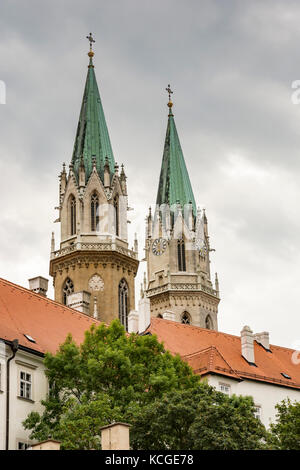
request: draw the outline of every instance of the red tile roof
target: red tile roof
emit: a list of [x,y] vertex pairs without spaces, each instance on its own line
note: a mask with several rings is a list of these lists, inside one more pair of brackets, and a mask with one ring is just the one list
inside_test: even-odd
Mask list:
[[[10,282],[0,278],[0,339],[11,341],[18,338],[20,345],[34,350],[41,353],[50,352],[55,353],[61,343],[63,343],[68,333],[72,334],[74,340],[79,344],[84,340],[84,332],[89,329],[93,323],[99,324],[100,322],[79,312]],[[30,336],[37,342],[34,343],[25,338],[25,334]]]
[[[157,335],[159,341],[163,341],[166,349],[173,354],[177,353],[193,367],[194,372],[204,376],[213,373],[239,379],[247,379],[261,381],[300,389],[300,365],[293,364],[292,357],[294,350],[270,344],[271,353],[264,349],[261,345],[254,341],[255,361],[256,367],[249,364],[241,355],[241,337],[193,326],[153,317],[147,331]],[[285,379],[281,374],[288,374],[292,379]]]
[[[254,341],[256,367],[248,364],[241,354],[241,342],[240,337],[157,318],[152,318],[151,323],[147,331],[157,335],[159,341],[163,341],[166,349],[173,354],[177,353],[190,364],[195,372],[203,376],[213,373],[237,379],[251,379],[300,389],[300,365],[294,365],[291,359],[293,350],[273,345],[270,346],[271,353]],[[50,352],[55,353],[68,334],[72,334],[74,340],[79,344],[83,341],[85,331],[89,329],[92,324],[99,324],[100,322],[86,315],[10,282],[0,278],[0,339],[11,341],[15,338],[19,340],[20,345],[41,353]],[[29,335],[37,342],[33,343],[23,335]],[[292,379],[285,379],[281,373],[288,374]]]

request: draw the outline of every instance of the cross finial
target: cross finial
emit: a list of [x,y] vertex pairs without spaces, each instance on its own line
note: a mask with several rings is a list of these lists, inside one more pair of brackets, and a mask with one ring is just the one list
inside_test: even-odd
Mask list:
[[92,33],[90,33],[88,37],[87,35],[86,38],[89,40],[90,44],[90,52],[89,50],[88,55],[90,58],[89,68],[92,67],[92,68],[94,67],[93,64],[92,59],[94,55],[94,53],[92,49],[92,43],[95,43],[95,41],[92,36]]
[[90,43],[90,51],[92,51],[92,43],[95,43],[95,41],[92,36],[92,33],[90,33],[89,36],[86,36],[87,40],[88,39]]
[[170,87],[170,84],[168,84],[168,87],[166,89],[167,92],[169,97],[169,101],[167,105],[169,108],[169,115],[173,116],[172,115],[172,113],[171,109],[173,105],[172,101],[171,100],[171,94],[173,94],[173,92]]
[[170,84],[168,84],[168,88],[167,86],[166,90],[169,96],[169,101],[171,101],[171,94],[173,94],[173,92],[170,87]]

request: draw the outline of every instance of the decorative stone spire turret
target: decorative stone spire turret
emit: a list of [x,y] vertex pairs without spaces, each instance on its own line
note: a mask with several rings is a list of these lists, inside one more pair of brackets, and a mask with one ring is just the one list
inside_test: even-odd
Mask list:
[[50,267],[55,293],[55,300],[67,304],[69,298],[72,306],[95,318],[101,316],[101,321],[108,322],[118,317],[127,330],[129,311],[135,308],[135,294],[134,279],[138,268],[137,239],[134,243],[134,249],[129,249],[128,240],[128,220],[127,216],[128,202],[125,171],[123,165],[120,176],[113,155],[94,70],[92,45],[95,42],[91,34],[86,38],[90,41],[89,63],[87,76],[73,153],[68,175],[64,166],[59,178],[59,218],[55,221],[60,223],[61,234],[59,248],[55,251],[53,237],[51,244]]
[[167,128],[154,217],[152,218],[150,209],[146,222],[146,239],[145,248],[148,276],[148,283],[144,290],[150,302],[151,316],[159,316],[165,318],[171,318],[179,322],[188,323],[210,329],[218,329],[218,321],[219,286],[217,278],[214,287],[210,275],[210,250],[207,222],[205,211],[197,210],[194,196],[186,166],[173,115],[173,103],[171,99],[173,92],[168,84],[167,90],[169,99],[167,105],[169,109]]
[[92,157],[94,156],[96,160],[96,166],[100,177],[103,182],[105,158],[108,158],[111,174],[114,173],[114,157],[105,118],[101,100],[98,88],[94,69],[93,60],[94,53],[92,49],[92,45],[95,41],[91,34],[87,37],[90,43],[90,50],[88,54],[90,59],[83,98],[80,113],[72,159],[75,175],[77,179],[81,158],[83,156],[86,174],[85,176],[87,182],[92,170]]
[[167,90],[169,97],[168,105],[169,109],[168,122],[165,141],[164,150],[157,196],[156,205],[168,204],[170,207],[178,202],[180,203],[182,207],[191,202],[193,209],[193,214],[196,215],[196,205],[190,181],[175,124],[174,116],[172,112],[172,108],[173,104],[171,100],[171,95],[172,91],[169,84]]

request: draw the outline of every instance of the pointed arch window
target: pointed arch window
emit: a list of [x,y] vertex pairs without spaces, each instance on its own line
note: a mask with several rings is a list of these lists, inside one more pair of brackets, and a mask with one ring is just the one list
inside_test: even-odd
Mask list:
[[99,198],[97,193],[95,192],[94,192],[91,197],[91,231],[99,231]]
[[119,284],[119,319],[123,326],[124,326],[127,332],[128,329],[128,318],[129,304],[128,293],[129,295],[128,285],[125,279],[122,279]]
[[74,196],[71,196],[70,201],[70,234],[72,235],[76,234],[76,200]]
[[119,236],[119,199],[117,195],[114,199],[114,208],[115,226],[115,230],[116,236]]
[[67,305],[67,299],[68,295],[72,294],[74,291],[74,286],[73,281],[69,278],[67,278],[63,287],[63,304],[66,305]]
[[181,271],[186,271],[186,267],[185,248],[185,243],[183,239],[181,239],[177,241],[177,246],[178,264],[178,270]]
[[205,321],[205,328],[209,329],[213,329],[213,325],[212,320],[210,315],[207,315]]
[[184,312],[181,317],[181,323],[184,324],[191,324],[191,318],[188,312]]

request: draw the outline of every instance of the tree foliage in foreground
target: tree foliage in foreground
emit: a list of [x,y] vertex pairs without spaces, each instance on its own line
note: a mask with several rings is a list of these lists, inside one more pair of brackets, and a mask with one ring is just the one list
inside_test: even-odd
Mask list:
[[136,449],[143,449],[206,450],[234,450],[259,449],[263,448],[267,435],[264,425],[254,416],[254,403],[252,397],[234,396],[229,396],[217,391],[205,383],[201,383],[192,390],[174,391],[165,394],[161,401],[149,404],[133,418],[131,437]]
[[165,392],[175,389],[190,389],[198,383],[198,377],[194,375],[190,367],[177,356],[172,356],[155,337],[150,335],[140,336],[135,334],[127,335],[119,321],[115,320],[108,327],[103,324],[97,327],[93,326],[86,332],[84,342],[78,347],[70,335],[54,355],[47,353],[44,361],[50,389],[49,397],[41,403],[46,407],[42,415],[33,411],[24,422],[24,427],[31,430],[31,439],[42,440],[51,437],[61,440],[63,448],[99,448],[99,428],[116,420],[129,420],[142,408],[156,399],[160,399]]
[[300,450],[300,402],[294,401],[293,403],[289,398],[276,405],[277,412],[276,417],[276,422],[270,425],[270,438],[269,442],[271,447],[275,449],[286,450]]
[[248,397],[228,397],[204,383],[199,383],[199,377],[194,375],[190,367],[177,356],[172,356],[154,336],[127,335],[122,325],[116,320],[107,327],[103,324],[97,327],[93,326],[86,334],[82,346],[77,346],[70,335],[55,355],[47,354],[44,361],[50,388],[49,396],[42,403],[44,407],[44,413],[31,412],[23,424],[25,428],[31,430],[31,439],[44,440],[50,436],[61,441],[63,449],[100,449],[100,427],[116,421],[124,421],[132,425],[130,432],[130,441],[133,449],[253,449],[260,448],[266,436],[264,427],[254,416],[253,400]]

